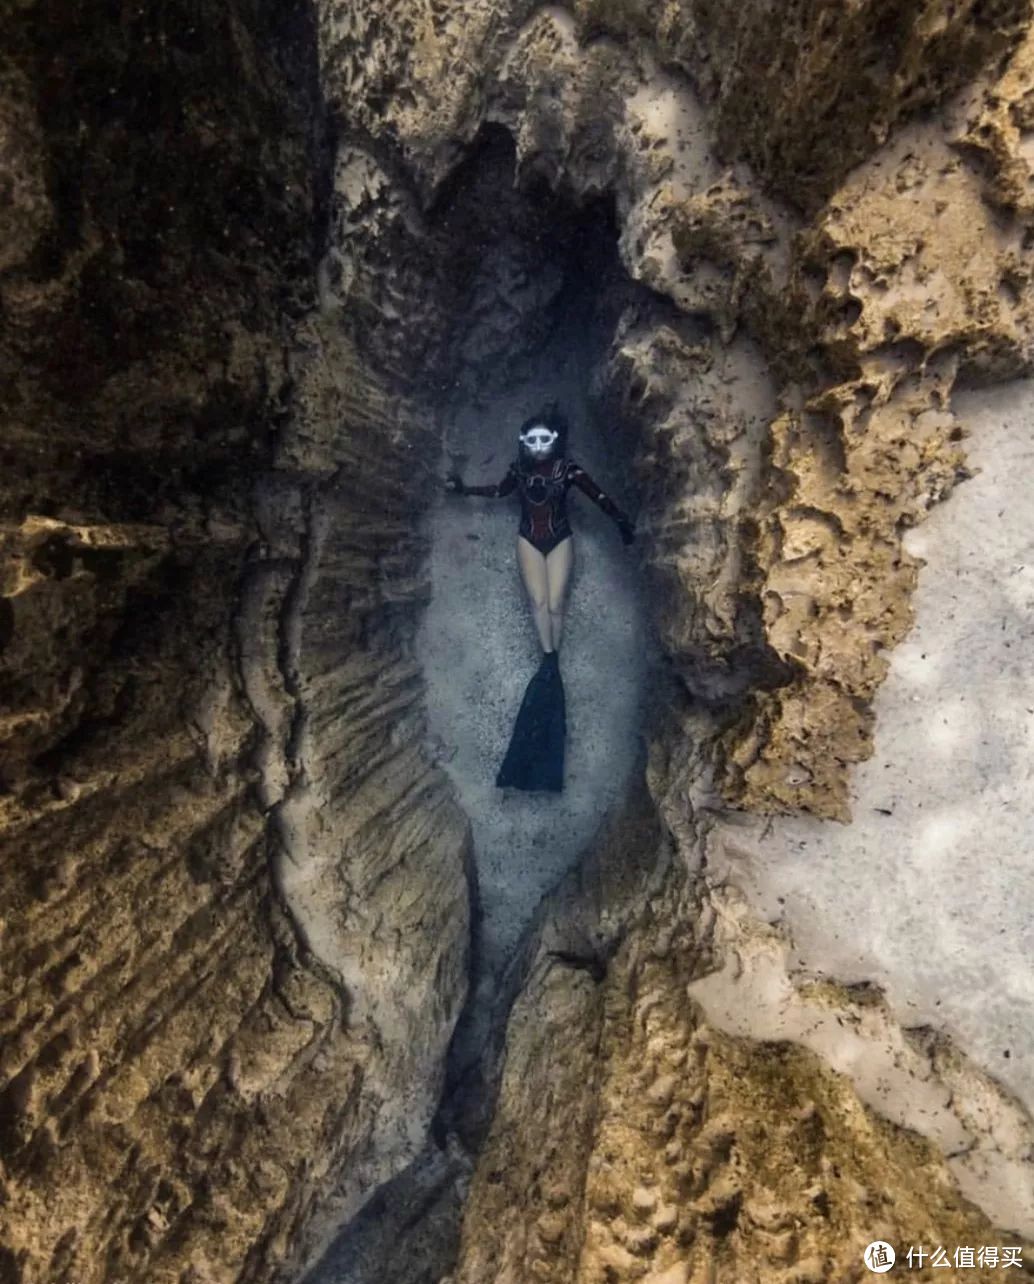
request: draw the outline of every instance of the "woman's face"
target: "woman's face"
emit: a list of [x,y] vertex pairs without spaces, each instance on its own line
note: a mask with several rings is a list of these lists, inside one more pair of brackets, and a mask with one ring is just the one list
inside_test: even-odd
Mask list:
[[521,443],[534,459],[546,459],[552,452],[558,439],[558,434],[544,425],[538,424],[533,426],[519,436]]

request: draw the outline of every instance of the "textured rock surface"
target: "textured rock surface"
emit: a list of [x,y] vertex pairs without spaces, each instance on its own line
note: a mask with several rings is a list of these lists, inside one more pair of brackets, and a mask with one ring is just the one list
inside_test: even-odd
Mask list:
[[[1015,978],[995,1010],[980,936],[958,946],[952,1018],[939,1021],[936,977],[923,992],[932,1028],[917,1031],[905,997],[919,970],[907,920],[886,922],[881,952],[846,974],[827,906],[811,914],[809,871],[777,930],[785,847],[801,824],[848,865],[867,851],[868,813],[833,842],[830,821],[848,819],[850,769],[873,753],[874,699],[911,621],[918,552],[904,538],[970,471],[956,387],[1025,374],[1031,365],[1032,37],[1021,1],[802,4],[780,25],[762,4],[455,4],[326,0],[276,10],[246,1],[93,17],[53,3],[23,4],[5,49],[0,104],[4,442],[0,680],[3,699],[3,1250],[4,1283],[264,1280],[311,1253],[419,1148],[442,1085],[445,1049],[465,987],[469,830],[427,755],[415,622],[430,589],[418,518],[439,469],[435,411],[443,394],[510,367],[514,345],[541,343],[560,284],[565,238],[589,200],[612,206],[626,278],[591,390],[613,431],[635,445],[645,579],[673,679],[649,745],[648,789],[537,922],[509,982],[519,992],[496,1064],[494,1045],[438,1118],[425,1222],[383,1239],[363,1279],[516,1279],[700,1281],[858,1278],[858,1248],[877,1231],[899,1242],[1017,1243],[987,1221],[1026,1226],[1030,1167],[1024,1043],[1007,1086],[969,1020],[978,1009],[1030,1025],[1030,993]],[[1019,753],[994,784],[993,806],[1010,809],[1026,785]],[[1011,846],[1003,893],[1022,905],[1028,875]],[[902,853],[907,884],[931,875],[921,844]],[[502,136],[513,138],[518,192],[500,161]],[[902,815],[918,811],[916,791],[900,786]],[[795,815],[755,829],[752,812]]]
[[[604,974],[572,966],[543,950],[510,1020],[506,1062],[496,1114],[468,1195],[459,1260],[449,1279],[461,1284],[484,1280],[685,1283],[727,1278],[748,1281],[858,1280],[866,1276],[861,1254],[871,1239],[955,1246],[1000,1243],[1001,1232],[962,1198],[936,1149],[862,1107],[845,1079],[796,1043],[732,1038],[709,1025],[686,993],[709,963],[692,926],[702,912],[671,877],[652,897],[637,889],[638,911]],[[973,1278],[996,1279],[995,1267],[984,1267]]]
[[[915,567],[901,548],[901,534],[966,473],[949,397],[957,375],[1016,373],[1029,363],[1030,303],[1023,249],[1029,226],[1022,102],[1029,75],[1029,44],[1007,23],[1015,50],[981,85],[964,90],[929,121],[906,126],[806,221],[765,194],[756,174],[742,165],[726,171],[715,160],[713,125],[685,80],[657,69],[660,52],[643,39],[582,41],[574,18],[545,8],[517,27],[522,11],[427,31],[428,55],[408,63],[410,94],[364,100],[364,126],[383,143],[392,138],[406,157],[408,183],[380,172],[377,200],[352,193],[345,247],[351,261],[368,264],[390,250],[404,267],[402,277],[352,273],[353,291],[363,307],[397,325],[432,295],[430,270],[401,296],[395,291],[417,256],[418,228],[401,213],[441,178],[446,161],[484,120],[505,123],[516,139],[520,182],[549,184],[580,199],[608,190],[615,200],[627,274],[676,306],[637,300],[614,335],[608,400],[640,434],[642,483],[666,643],[699,698],[726,706],[723,790],[737,804],[845,817],[847,768],[871,752],[871,699],[886,670],[884,654],[907,630]],[[322,10],[323,58],[328,86],[353,84],[354,68],[341,64],[353,44],[329,39],[340,12],[329,4]],[[434,79],[444,66],[494,68],[482,93],[459,70],[442,96]],[[388,57],[388,24],[370,10],[363,39]],[[981,45],[981,23],[934,22],[930,23]],[[999,106],[1007,93],[1019,116]]]
[[[732,756],[743,767],[742,802],[790,804],[844,817],[844,794],[834,777],[840,763],[868,756],[870,717],[866,706],[886,672],[885,652],[908,629],[916,563],[901,547],[901,530],[911,526],[966,473],[960,441],[966,429],[952,416],[950,392],[958,375],[1014,373],[1029,368],[1032,296],[1024,246],[1032,233],[1027,213],[999,206],[993,186],[968,164],[962,142],[984,99],[976,95],[958,104],[947,129],[937,124],[907,130],[847,183],[803,239],[798,283],[815,295],[813,322],[827,361],[850,376],[812,393],[799,411],[788,411],[773,427],[773,461],[776,467],[756,555],[766,570],[763,592],[766,638],[797,674],[790,686],[759,701],[754,728]],[[1015,60],[1024,67],[1030,56],[1026,45]],[[1000,86],[992,83],[985,96],[995,100]]]
[[424,751],[423,685],[415,650],[416,611],[427,598],[426,550],[413,517],[411,478],[433,446],[432,426],[373,378],[331,317],[299,326],[288,361],[293,382],[292,413],[282,425],[273,473],[259,482],[256,506],[264,543],[249,567],[238,621],[244,690],[262,727],[260,793],[270,821],[271,877],[295,925],[306,964],[337,995],[325,1049],[316,1059],[320,1088],[309,1087],[305,1113],[317,1112],[325,1129],[315,1142],[293,1139],[307,1179],[293,1194],[301,1217],[258,1269],[270,1273],[287,1250],[304,1255],[321,1242],[327,1223],[349,1218],[375,1188],[418,1152],[440,1093],[447,1045],[466,989],[469,918],[467,869],[468,826],[444,778]]
[[304,6],[177,6],[96,20],[66,6],[39,4],[6,19],[3,88],[3,565],[0,609],[3,861],[0,1275],[9,1282],[269,1279],[321,1192],[347,1207],[410,1155],[436,1100],[444,1052],[466,982],[465,824],[421,752],[420,684],[410,638],[426,587],[405,474],[433,446],[427,429],[359,367],[333,325],[329,339],[301,316],[315,305],[314,237],[321,131],[311,18]]
[[[525,191],[544,181],[573,200],[613,196],[625,271],[653,294],[629,299],[597,381],[612,423],[637,437],[640,518],[661,641],[694,701],[654,733],[651,784],[680,863],[696,879],[701,864],[699,818],[753,833],[728,807],[848,820],[850,769],[873,753],[873,698],[887,674],[887,655],[910,629],[917,565],[903,538],[968,475],[964,423],[952,409],[957,383],[1021,374],[1030,365],[1029,13],[1023,4],[990,11],[941,5],[803,6],[779,32],[752,7],[598,5],[465,13],[406,5],[357,17],[330,3],[321,10],[321,55],[331,96],[400,61],[406,92],[365,96],[362,119],[371,155],[388,147],[405,163],[385,182],[396,206],[435,207],[460,149],[487,120],[512,132]],[[747,903],[706,880],[696,893],[659,901],[657,933],[685,939],[685,950],[657,949],[671,1010],[686,1046],[702,1018],[687,987],[746,1042],[709,1032],[714,1078],[701,1083],[678,1062],[671,1094],[702,1092],[682,1145],[692,1154],[686,1188],[663,1184],[664,1147],[635,1096],[644,1050],[626,1061],[623,1045],[636,1037],[641,922],[608,968],[536,963],[509,1025],[500,1101],[470,1188],[455,1278],[714,1278],[853,1278],[875,1215],[893,1239],[1003,1242],[991,1221],[1026,1229],[1029,1119],[973,1040],[913,1029],[913,1013],[854,973],[839,987],[837,953],[809,950],[806,973],[757,963],[758,984],[720,989],[768,938]],[[741,1148],[730,1171],[701,1159],[713,1096]],[[359,202],[350,225],[349,254],[371,263],[381,230]],[[989,985],[979,940],[968,941],[964,1008],[978,1009]],[[602,1214],[588,1198],[606,1164],[619,1170],[622,1193]],[[361,296],[386,318],[410,311],[367,274]],[[875,1185],[894,1193],[899,1220],[865,1202]],[[435,1278],[434,1269],[407,1271],[397,1245],[391,1258],[399,1281]],[[914,978],[919,943],[899,940],[896,954]],[[756,957],[793,949],[794,922]],[[803,1116],[768,1131],[790,1099]],[[728,878],[751,885],[749,852]],[[896,1085],[892,1100],[872,1087],[885,1072]],[[1017,861],[1011,862],[1010,893],[1023,896]],[[858,1031],[857,1041],[830,1037],[840,1023]],[[1022,770],[1011,770],[1007,794],[1022,790]],[[779,891],[779,851],[766,864]],[[1006,1172],[1012,1195],[995,1199]]]
[[894,126],[967,84],[984,67],[1006,54],[1022,36],[1029,9],[1024,2],[946,4],[939,0],[906,0],[905,4],[871,0],[843,5],[812,2],[777,11],[761,0],[730,7],[710,0],[616,3],[612,0],[580,0],[573,6],[586,37],[604,31],[625,38],[635,34],[651,37],[663,62],[688,73],[711,109],[716,141],[725,159],[747,159],[760,178],[792,203],[811,211],[832,195],[849,171],[885,141]]
[[[937,1031],[953,1040],[940,1065],[964,1047],[970,1057],[941,1098],[959,1118],[938,1124],[965,1189],[989,1188],[999,1221],[1034,1229],[1034,1175],[1025,1161],[1033,1136],[1016,1104],[1034,1105],[1030,1020],[1030,925],[1026,904],[1030,799],[1026,786],[1034,690],[1026,657],[1034,621],[1031,616],[1029,492],[1033,391],[1029,381],[957,396],[955,409],[973,433],[966,450],[977,475],[908,537],[909,551],[921,558],[916,627],[890,657],[890,674],[877,699],[876,754],[853,777],[854,821],[848,828],[801,817],[767,824],[719,821],[707,841],[707,880],[719,888],[727,879],[740,887],[762,920],[777,921],[796,946],[789,958],[767,960],[752,984],[745,959],[758,952],[738,927],[730,931],[726,983],[715,983],[712,1002],[745,1033],[762,1017],[765,1038],[785,1034],[804,1011],[809,1042],[821,1023],[794,992],[814,980],[816,960],[835,976],[880,987],[921,1045]],[[902,1059],[896,1051],[864,1087],[865,1096],[900,1119],[902,1085],[887,1062]],[[772,997],[764,1007],[743,998],[743,989],[767,989]],[[988,1075],[1005,1084],[1017,1102],[989,1093]],[[858,1055],[845,1048],[829,1052],[835,1065]],[[929,1102],[925,1132],[938,1112]],[[882,1058],[868,1054],[874,1070]]]

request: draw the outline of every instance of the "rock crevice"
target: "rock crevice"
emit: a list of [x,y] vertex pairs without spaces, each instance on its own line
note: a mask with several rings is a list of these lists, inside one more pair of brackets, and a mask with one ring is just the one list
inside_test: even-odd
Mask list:
[[[864,958],[838,942],[844,881],[897,842],[899,886],[944,883],[970,853],[1010,903],[1027,894],[1020,842],[950,808],[927,823],[906,761],[891,799],[870,779],[900,721],[917,581],[951,595],[953,571],[918,538],[928,520],[1005,491],[996,460],[1020,458],[960,392],[1031,372],[1032,33],[1022,0],[807,2],[776,29],[765,4],[581,2],[568,10],[521,3],[193,3],[98,15],[32,0],[11,17],[0,68],[0,409],[4,415],[0,587],[3,1239],[0,1271],[15,1284],[260,1281],[292,1273],[410,1161],[428,1176],[423,1260],[401,1234],[341,1279],[444,1277],[698,1284],[717,1269],[768,1282],[848,1276],[877,1213],[893,1237],[1001,1240],[989,1217],[1027,1231],[1028,1186],[1005,1209],[972,1170],[949,1167],[916,1116],[928,1093],[959,1090],[965,1136],[1029,1184],[1030,1052],[1002,1015],[1030,1008],[1014,961],[998,1006],[981,944],[958,930],[945,971],[960,998],[909,1038],[915,994],[939,1007],[906,919],[879,915],[879,887],[851,881],[857,923],[878,924]],[[535,916],[504,984],[483,1059],[446,1082],[447,1049],[468,985],[472,837],[428,730],[419,624],[432,594],[429,534],[446,414],[490,376],[511,387],[550,338],[563,283],[557,248],[609,224],[621,269],[601,276],[599,346],[578,376],[589,417],[609,425],[639,509],[644,590],[667,673],[647,732],[645,794],[634,763],[609,828]],[[1020,675],[1003,701],[983,642],[963,684],[987,695],[982,721],[1009,751],[978,760],[981,814],[1009,814],[1026,790],[1020,730],[1000,712],[1032,702]],[[817,1011],[864,1027],[877,1006],[886,1036],[917,1074],[892,1110],[803,1028]],[[1005,633],[1023,643],[1031,606],[1013,526],[1005,524],[990,574],[1008,584]],[[939,772],[959,771],[962,715],[927,683]],[[1022,387],[1003,402],[1013,434],[1029,419]],[[807,967],[761,964],[808,943]],[[997,1014],[986,1040],[967,1023],[978,1007]],[[870,845],[868,816],[902,822]],[[994,467],[973,476],[983,431]]]

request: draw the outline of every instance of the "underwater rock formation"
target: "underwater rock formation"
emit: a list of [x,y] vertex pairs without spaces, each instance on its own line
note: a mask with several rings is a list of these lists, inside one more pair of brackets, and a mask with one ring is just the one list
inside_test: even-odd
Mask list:
[[[737,34],[703,6],[669,5],[660,20],[630,4],[449,15],[400,6],[347,19],[327,6],[320,26],[327,93],[370,82],[399,57],[406,94],[364,93],[358,112],[372,155],[389,143],[405,159],[397,197],[352,201],[347,254],[358,264],[373,261],[381,230],[372,208],[434,205],[462,144],[503,124],[516,142],[516,186],[531,193],[544,183],[577,204],[605,194],[613,201],[628,279],[650,292],[630,295],[598,374],[596,394],[614,431],[631,435],[659,640],[690,698],[652,731],[650,789],[693,893],[662,902],[663,936],[687,934],[702,979],[769,957],[767,982],[734,990],[682,988],[680,1019],[689,1030],[713,1020],[710,1042],[737,1057],[725,1042],[730,1000],[745,1005],[738,1031],[759,1078],[735,1071],[744,1097],[715,1088],[715,1109],[735,1129],[763,1127],[773,1061],[802,1107],[814,1106],[827,1164],[851,1173],[852,1195],[832,1194],[839,1213],[829,1222],[807,1203],[823,1173],[786,1158],[742,1186],[718,1237],[613,1208],[617,1222],[605,1235],[588,1196],[596,1165],[618,1163],[612,1150],[593,1160],[601,1121],[584,1086],[613,1072],[631,1015],[606,1030],[608,966],[540,964],[547,977],[518,994],[500,1058],[501,1087],[496,1115],[472,1129],[477,1150],[454,1278],[826,1278],[856,1271],[874,1210],[863,1196],[882,1169],[898,1206],[913,1211],[881,1224],[892,1239],[1031,1234],[1030,1106],[1027,1043],[1015,1027],[1023,949],[1008,951],[1007,1003],[980,1008],[991,983],[978,931],[953,936],[946,952],[929,950],[937,916],[970,913],[963,886],[913,830],[900,849],[901,879],[868,884],[859,870],[854,919],[843,920],[835,888],[856,869],[858,846],[822,827],[850,820],[851,769],[873,754],[873,701],[911,624],[918,565],[904,536],[970,476],[958,386],[1021,376],[1030,370],[1030,167],[1024,122],[1031,83],[1029,11],[808,6],[799,26],[774,33],[745,11]],[[794,829],[749,815],[803,814],[812,860],[830,860],[809,901],[806,868],[784,915],[776,894]],[[922,869],[946,889],[932,901],[929,931],[915,931],[881,900],[914,887]],[[742,1200],[796,1210],[805,1227],[772,1256]],[[1013,849],[999,870],[989,864],[988,911],[1027,883]],[[657,1169],[663,1150],[646,1125],[624,1138],[629,1168]],[[652,906],[627,910],[624,949],[652,930]],[[389,1260],[398,1281],[437,1277],[394,1246]],[[866,1032],[857,1044],[804,1035],[842,1023]],[[829,1088],[848,1095],[815,1104],[815,1075],[846,1075]],[[998,797],[1017,807],[1024,785],[1017,763]],[[968,675],[978,700],[992,674],[977,663]],[[992,1024],[978,1040],[968,1013],[984,1009]],[[895,780],[900,796],[922,802],[909,778]],[[893,1094],[872,1087],[896,1063]],[[701,1129],[710,1112],[707,1086],[696,1106]],[[678,1191],[706,1202],[704,1179]],[[596,908],[597,923],[619,913],[612,901]],[[360,1270],[320,1279],[376,1279]],[[623,971],[613,992],[637,991]]]
[[175,6],[92,24],[67,5],[34,5],[5,20],[3,345],[4,399],[2,674],[2,1215],[0,1272],[6,1280],[268,1279],[322,1192],[347,1211],[416,1150],[437,1100],[446,1046],[467,984],[466,829],[442,778],[422,755],[421,687],[410,641],[427,587],[407,476],[416,456],[435,457],[435,438],[354,356],[339,331],[319,332],[314,252],[323,128],[310,15],[304,6]]
[[[949,970],[928,976],[924,939],[903,918],[881,918],[880,887],[855,878],[868,901],[844,923],[836,889],[860,861],[851,792],[882,731],[905,720],[904,687],[888,680],[922,573],[953,574],[906,534],[980,484],[965,441],[987,385],[1031,373],[1034,33],[1026,0],[809,2],[781,25],[761,3],[444,4],[413,0],[203,3],[92,15],[51,0],[9,15],[0,71],[0,292],[3,443],[0,627],[2,996],[0,1278],[13,1284],[292,1279],[420,1149],[445,1091],[433,1145],[462,1150],[454,1226],[428,1258],[405,1250],[421,1219],[393,1236],[392,1284],[411,1279],[697,1282],[858,1278],[864,1242],[1019,1243],[1034,1232],[1031,1048],[990,1004],[986,1040],[971,1025],[992,985],[1007,991],[1009,1022],[1032,1027],[1021,948],[996,976],[986,938],[956,932]],[[436,498],[442,401],[550,343],[566,245],[591,201],[610,209],[622,268],[590,394],[633,456],[646,593],[670,680],[650,727],[645,784],[533,924],[470,1101],[445,1059],[468,987],[473,868],[469,826],[428,744],[416,626],[433,587],[422,515]],[[884,837],[911,881],[949,887],[937,913],[959,919],[972,890],[950,888],[954,846],[892,821]],[[991,907],[1030,898],[1020,830],[967,829]],[[985,574],[1018,574],[1007,639],[1029,639],[1021,538],[1012,524]],[[1021,754],[989,759],[980,809],[1015,809],[1027,786]],[[513,151],[458,193],[457,176],[496,137]],[[981,700],[1002,654],[976,645],[967,680]],[[902,814],[918,811],[923,783],[894,770]],[[1022,389],[1000,404],[1015,436],[1030,420]],[[904,1076],[887,1103],[871,1087],[890,1063]],[[974,581],[928,581],[927,593],[975,596]],[[801,873],[803,843],[831,877]],[[857,1044],[827,1038],[830,1022],[856,1030]]]

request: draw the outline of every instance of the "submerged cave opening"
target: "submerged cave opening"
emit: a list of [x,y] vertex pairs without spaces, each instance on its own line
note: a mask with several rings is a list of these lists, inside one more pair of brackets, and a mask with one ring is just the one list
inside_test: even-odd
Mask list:
[[[624,546],[614,525],[588,498],[572,490],[568,503],[574,535],[574,564],[559,655],[567,701],[567,762],[562,794],[499,790],[494,781],[525,686],[538,665],[541,649],[516,562],[518,500],[446,496],[430,509],[428,524],[433,589],[417,640],[427,679],[431,751],[452,779],[471,825],[478,884],[474,969],[475,1003],[490,996],[541,899],[579,860],[624,797],[641,757],[639,736],[652,651],[637,548]],[[536,175],[520,176],[513,139],[503,128],[487,127],[436,203],[431,220],[453,253],[449,278],[457,306],[451,345],[453,375],[438,406],[444,427],[444,471],[458,471],[470,485],[498,482],[517,453],[517,429],[530,415],[555,402],[570,423],[569,454],[633,517],[638,500],[633,470],[634,432],[609,405],[604,368],[615,330],[640,293],[619,260],[617,222],[611,198],[557,193]]]
[[[428,505],[423,522],[432,581],[415,642],[425,682],[429,754],[449,777],[471,828],[473,860],[471,988],[453,1039],[437,1119],[423,1151],[349,1223],[306,1277],[307,1284],[359,1284],[394,1277],[398,1253],[411,1254],[412,1207],[424,1209],[418,1234],[427,1256],[426,1275],[455,1255],[464,1181],[494,1089],[493,1048],[502,1035],[533,925],[557,886],[576,873],[642,786],[645,764],[644,728],[669,691],[661,648],[654,638],[639,545],[625,546],[610,519],[579,492],[568,497],[576,554],[559,659],[568,702],[565,788],[559,795],[498,790],[494,781],[525,687],[540,661],[541,649],[516,562],[517,500],[449,496],[443,489]],[[516,454],[518,429],[525,419],[555,401],[570,422],[569,452],[633,520],[641,501],[633,467],[639,429],[614,389],[609,364],[616,333],[659,305],[653,292],[631,280],[621,261],[613,196],[554,190],[539,174],[521,171],[513,137],[500,126],[482,130],[426,212],[423,239],[448,331],[414,396],[442,426],[442,457],[434,486],[455,470],[470,484],[498,482]],[[414,338],[413,365],[436,346]],[[429,316],[425,296],[418,297],[410,317]]]

